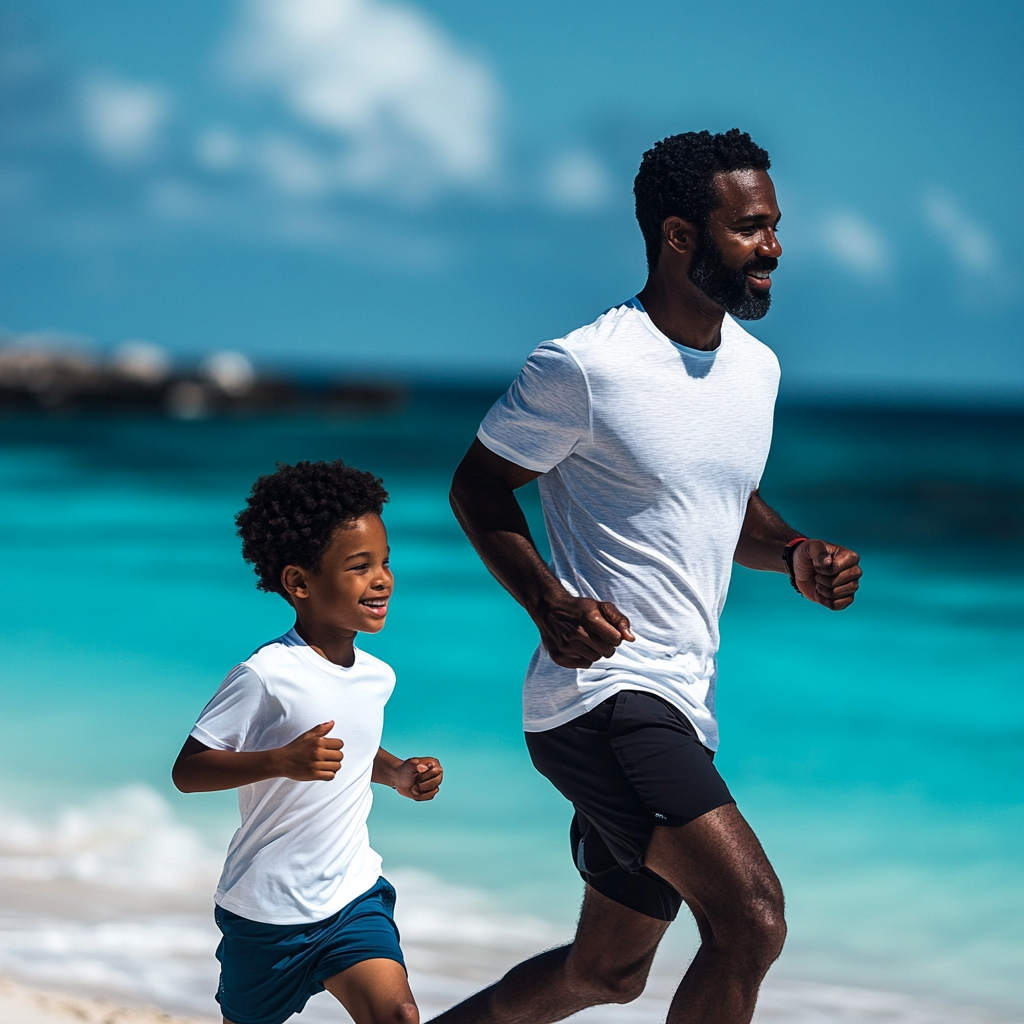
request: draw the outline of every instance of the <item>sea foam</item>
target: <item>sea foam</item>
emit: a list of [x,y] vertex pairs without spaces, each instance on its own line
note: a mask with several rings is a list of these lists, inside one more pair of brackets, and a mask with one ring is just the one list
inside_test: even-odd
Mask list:
[[[45,820],[10,812],[0,813],[0,973],[32,985],[140,1004],[155,1004],[173,1013],[218,1017],[213,995],[218,978],[214,951],[220,938],[210,912],[220,857],[199,831],[178,820],[166,800],[150,788],[139,785],[117,789],[83,805],[63,808]],[[396,912],[414,988],[425,1020],[493,980],[522,958],[571,939],[569,926],[503,908],[486,893],[448,884],[421,870],[399,867],[387,870],[400,895]],[[755,1019],[766,1024],[982,1024],[1009,1020],[980,1010],[932,1003],[910,996],[770,976]],[[668,945],[656,963],[646,994],[630,1006],[595,1007],[574,1018],[596,1024],[661,1022],[685,961]],[[312,998],[301,1019],[312,1024],[342,1021],[347,1016],[328,995]]]

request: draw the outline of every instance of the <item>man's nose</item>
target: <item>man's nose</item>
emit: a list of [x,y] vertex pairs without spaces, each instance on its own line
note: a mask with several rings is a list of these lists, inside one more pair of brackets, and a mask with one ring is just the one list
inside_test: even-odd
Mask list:
[[762,237],[761,241],[758,247],[758,254],[775,258],[779,258],[783,251],[776,234],[773,229],[768,229]]

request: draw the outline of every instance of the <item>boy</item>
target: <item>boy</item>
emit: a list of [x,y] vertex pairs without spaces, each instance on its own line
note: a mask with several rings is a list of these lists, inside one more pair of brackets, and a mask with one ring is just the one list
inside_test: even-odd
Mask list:
[[295,608],[296,626],[233,669],[202,713],[175,762],[171,778],[183,793],[238,788],[241,825],[231,842],[215,898],[215,918],[224,936],[216,954],[222,966],[218,998],[226,1024],[281,1024],[325,987],[359,1024],[418,1024],[418,1011],[408,984],[393,913],[395,891],[380,874],[381,858],[369,847],[366,823],[372,800],[370,782],[385,783],[416,802],[434,799],[443,777],[436,757],[397,758],[380,747],[384,706],[395,685],[391,667],[353,646],[356,632],[377,633],[383,628],[393,587],[386,532],[380,516],[388,495],[379,479],[337,461],[279,465],[276,473],[258,479],[237,522],[244,559],[254,565],[259,589],[280,594]]

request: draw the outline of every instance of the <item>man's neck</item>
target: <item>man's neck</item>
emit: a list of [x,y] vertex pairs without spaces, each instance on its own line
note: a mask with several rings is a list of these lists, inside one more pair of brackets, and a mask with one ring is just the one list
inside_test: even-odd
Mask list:
[[355,631],[338,629],[321,623],[309,622],[297,617],[294,630],[312,650],[327,660],[342,667],[351,667],[355,660],[354,647]]
[[656,327],[672,341],[693,349],[708,351],[716,349],[721,341],[721,327],[725,312],[709,299],[687,278],[684,282],[668,281],[657,270],[649,276],[644,288],[637,296]]

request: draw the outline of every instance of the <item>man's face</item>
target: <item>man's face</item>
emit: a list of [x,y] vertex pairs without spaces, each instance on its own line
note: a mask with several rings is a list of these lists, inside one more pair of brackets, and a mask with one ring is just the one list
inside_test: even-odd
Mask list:
[[710,299],[738,319],[751,320],[763,318],[770,306],[771,272],[776,269],[782,250],[775,235],[780,215],[772,181],[766,171],[747,170],[718,173],[714,179],[714,187],[722,203],[709,216],[701,234],[689,268],[690,279]]

